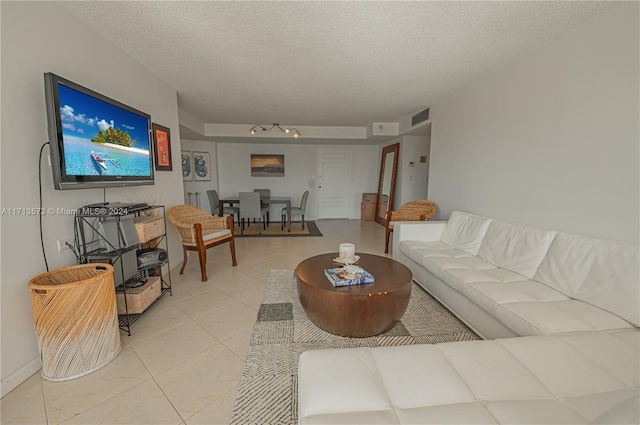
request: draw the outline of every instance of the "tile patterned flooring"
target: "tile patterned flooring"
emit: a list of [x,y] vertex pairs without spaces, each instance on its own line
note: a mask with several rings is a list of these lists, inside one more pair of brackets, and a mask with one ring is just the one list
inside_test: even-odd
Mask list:
[[172,269],[173,296],[166,295],[146,312],[132,327],[132,336],[121,333],[123,350],[111,363],[93,373],[70,381],[52,382],[43,379],[36,373],[0,401],[0,415],[3,424],[159,424],[184,425],[229,424],[252,330],[270,269],[293,268],[304,258],[326,252],[337,252],[339,242],[354,242],[358,251],[384,255],[384,227],[376,223],[357,220],[320,220],[317,224],[324,237],[263,238],[237,238],[236,243],[238,266],[232,267],[228,246],[224,245],[209,250],[207,265],[209,280],[201,283],[197,257],[191,256],[184,274],[178,275],[179,267]]

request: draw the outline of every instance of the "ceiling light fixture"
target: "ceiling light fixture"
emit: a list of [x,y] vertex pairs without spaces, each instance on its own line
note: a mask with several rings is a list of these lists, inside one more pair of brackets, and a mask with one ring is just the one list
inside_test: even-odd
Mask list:
[[293,138],[297,138],[301,136],[301,134],[297,129],[288,127],[284,129],[280,127],[280,123],[273,123],[270,127],[266,127],[259,125],[254,125],[250,130],[251,135],[255,135],[257,131],[257,129],[259,129],[263,131],[269,131],[273,129],[273,128],[277,128],[282,132],[288,134],[293,133]]

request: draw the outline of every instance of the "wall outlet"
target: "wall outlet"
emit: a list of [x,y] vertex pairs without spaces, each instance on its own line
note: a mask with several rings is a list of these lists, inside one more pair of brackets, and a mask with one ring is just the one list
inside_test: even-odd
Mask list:
[[68,243],[73,246],[73,242],[74,238],[72,236],[68,236],[58,240],[57,241],[58,252],[62,252],[63,251],[68,250],[71,248],[66,244]]

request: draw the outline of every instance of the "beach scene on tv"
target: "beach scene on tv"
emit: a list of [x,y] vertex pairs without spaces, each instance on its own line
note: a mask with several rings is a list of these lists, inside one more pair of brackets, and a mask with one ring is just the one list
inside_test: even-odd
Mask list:
[[65,86],[59,85],[59,99],[64,149],[65,171],[67,175],[151,176],[149,122],[147,118]]

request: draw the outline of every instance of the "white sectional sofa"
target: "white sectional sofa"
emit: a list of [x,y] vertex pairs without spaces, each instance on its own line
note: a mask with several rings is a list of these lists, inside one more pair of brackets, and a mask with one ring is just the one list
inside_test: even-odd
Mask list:
[[411,268],[415,280],[486,340],[427,345],[304,351],[299,360],[299,420],[300,424],[339,423],[465,423],[539,423],[555,424],[576,423],[635,424],[640,422],[638,386],[640,357],[640,256],[638,247],[559,232],[522,226],[455,211],[447,222],[398,223],[394,228],[393,256]]
[[416,281],[484,338],[493,339],[504,337],[560,334],[570,332],[606,331],[634,329],[640,325],[640,313],[639,252],[638,247],[571,234],[516,225],[461,212],[454,212],[448,222],[404,223],[397,226],[393,243],[394,257],[410,268]]

